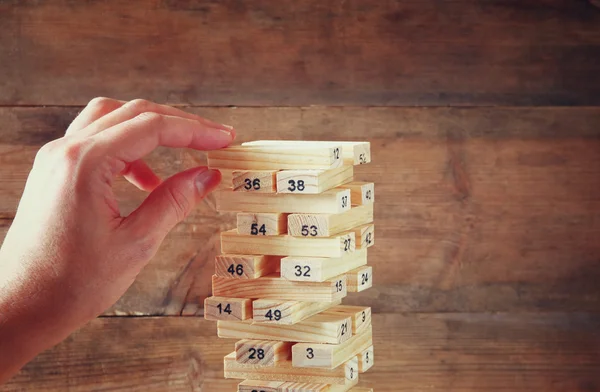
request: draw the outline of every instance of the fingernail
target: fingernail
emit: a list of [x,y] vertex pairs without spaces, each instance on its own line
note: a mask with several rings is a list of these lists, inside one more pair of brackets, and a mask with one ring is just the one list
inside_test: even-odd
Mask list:
[[203,197],[219,185],[221,178],[221,173],[217,170],[212,169],[208,169],[196,175],[195,181],[195,185],[200,195]]
[[222,129],[218,128],[212,128],[211,130],[215,135],[218,140],[228,144],[229,143],[234,140],[235,134],[233,130]]

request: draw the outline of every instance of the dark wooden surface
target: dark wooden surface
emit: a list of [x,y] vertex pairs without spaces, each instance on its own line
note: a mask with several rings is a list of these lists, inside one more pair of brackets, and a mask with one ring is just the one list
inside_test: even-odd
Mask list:
[[83,105],[96,94],[133,98],[143,97],[162,102],[199,105],[410,105],[594,105],[600,104],[600,82],[597,71],[600,60],[600,11],[586,0],[334,0],[257,0],[210,0],[18,1],[0,1],[0,105]]
[[[174,105],[238,127],[240,141],[274,138],[317,140],[371,140],[374,162],[359,168],[357,177],[376,181],[376,244],[369,256],[375,272],[375,288],[348,298],[346,302],[373,306],[377,365],[363,379],[378,391],[503,391],[600,391],[600,27],[600,10],[586,0],[353,0],[317,1],[165,0],[121,1],[0,0],[0,189],[0,239],[8,230],[37,148],[62,134],[82,105],[98,94],[124,99],[142,97]],[[233,342],[217,340],[214,324],[201,320],[203,298],[208,295],[220,230],[233,227],[233,214],[217,212],[210,197],[170,234],[156,257],[117,304],[59,346],[42,354],[0,391],[234,391],[235,382],[222,380],[222,356],[233,350]],[[162,177],[205,162],[203,152],[160,149],[147,159]],[[124,214],[135,208],[146,195],[120,180],[115,186]]]

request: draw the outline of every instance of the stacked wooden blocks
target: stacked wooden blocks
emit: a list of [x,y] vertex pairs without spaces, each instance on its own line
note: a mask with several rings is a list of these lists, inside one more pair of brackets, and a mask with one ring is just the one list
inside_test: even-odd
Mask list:
[[344,391],[367,392],[373,389],[357,387],[359,375],[374,365],[370,307],[341,305],[348,292],[360,292],[372,286],[372,269],[367,264],[367,249],[374,244],[373,208],[374,183],[354,182],[354,166],[370,162],[370,144],[366,142],[257,141],[208,153],[209,166],[222,171],[225,183],[232,186],[217,192],[217,208],[222,211],[237,211],[237,229],[221,233],[222,255],[217,256],[212,284],[213,296],[205,299],[205,319],[218,321],[218,337],[239,339],[233,352],[224,358],[225,378],[243,379],[238,388],[238,392],[331,392]]

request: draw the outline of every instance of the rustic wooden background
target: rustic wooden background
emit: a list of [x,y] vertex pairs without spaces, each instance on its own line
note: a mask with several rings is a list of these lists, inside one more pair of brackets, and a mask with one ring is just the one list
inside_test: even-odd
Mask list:
[[[600,391],[600,10],[588,0],[143,0],[0,0],[0,237],[9,226],[37,148],[62,134],[77,112],[93,97],[144,98],[174,105],[238,127],[240,141],[271,138],[371,140],[374,163],[360,168],[359,176],[377,182],[377,243],[369,258],[375,269],[375,287],[348,300],[373,306],[377,365],[361,379],[379,391]],[[222,357],[233,349],[232,341],[217,340],[215,325],[202,319],[202,300],[208,295],[219,231],[233,226],[233,215],[216,212],[211,197],[168,237],[160,252],[129,291],[113,308],[52,350],[43,353],[0,391],[234,391],[236,383],[222,379]],[[161,149],[148,159],[163,177],[206,160],[203,153]],[[145,195],[123,182],[117,184],[124,211],[133,209]]]

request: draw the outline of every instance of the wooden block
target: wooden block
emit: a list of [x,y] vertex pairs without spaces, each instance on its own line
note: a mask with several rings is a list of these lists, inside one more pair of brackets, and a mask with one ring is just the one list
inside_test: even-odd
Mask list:
[[287,233],[287,214],[281,213],[237,213],[237,232],[242,235],[265,236],[279,235]]
[[369,370],[374,364],[374,349],[373,345],[362,352],[358,354],[358,357],[359,373],[363,373]]
[[246,379],[268,381],[285,381],[303,383],[317,383],[343,385],[349,385],[356,384],[358,380],[358,361],[357,357],[352,358],[351,360],[335,369],[312,368],[294,368],[291,361],[282,361],[270,367],[260,367],[236,362],[236,353],[232,352],[224,358],[224,368],[225,378]]
[[372,266],[364,266],[355,269],[346,274],[348,283],[348,292],[360,292],[372,287],[373,283],[373,279]]
[[306,146],[290,145],[284,146],[233,146],[222,149],[207,152],[208,166],[212,168],[223,169],[252,170],[260,170],[310,169],[327,170],[341,166],[343,161],[341,157],[342,149],[341,144],[326,146]]
[[353,166],[340,166],[342,167],[328,170],[286,170],[277,172],[276,176],[277,180],[277,193],[317,194],[336,187],[353,181]]
[[260,171],[258,170],[246,171],[232,170],[230,185],[234,191],[246,192],[269,193],[275,193],[277,189],[276,184],[276,176],[277,170]]
[[341,299],[330,303],[324,302],[285,301],[280,300],[258,299],[253,302],[253,322],[290,325],[295,324],[332,307],[341,304]]
[[231,170],[223,169],[218,171],[222,172],[221,173],[221,182],[218,187],[217,189],[228,189],[228,190],[232,189],[232,187],[233,171]]
[[351,231],[355,233],[356,243],[356,247],[359,249],[365,249],[374,245],[374,224],[371,223],[357,227],[351,230]]
[[350,388],[349,392],[373,392],[373,389],[371,388],[356,387],[351,389]]
[[281,392],[280,386],[285,383],[282,381],[270,381],[250,380],[246,380],[238,384],[237,392]]
[[323,313],[330,314],[338,314],[345,315],[351,317],[352,321],[352,328],[353,334],[357,334],[363,331],[371,325],[371,308],[363,306],[341,305],[330,308]]
[[351,191],[351,195],[352,205],[363,205],[373,203],[375,199],[374,190],[374,183],[362,182],[353,182],[341,185],[334,189],[348,189]]
[[353,336],[345,342],[338,345],[325,344],[303,343],[295,344],[292,348],[292,362],[294,367],[324,368],[331,369],[337,367],[366,350],[373,345],[372,336],[372,329],[370,325],[368,328],[361,333]]
[[279,387],[279,391],[284,392],[346,392],[350,390],[356,383],[352,383],[345,385],[317,384],[313,383],[303,383],[285,382]]
[[215,275],[228,278],[247,279],[253,279],[272,274],[279,271],[282,257],[278,256],[250,255],[244,255],[225,254],[216,256],[215,263]]
[[296,301],[319,302],[333,302],[346,296],[347,292],[347,285],[345,275],[340,276],[323,282],[296,282],[278,277],[271,276],[244,280],[234,279],[213,275],[212,279],[213,295],[224,297],[274,299]]
[[236,360],[239,363],[256,365],[261,366],[273,366],[282,361],[287,361],[291,359],[291,351],[292,343],[288,342],[261,340],[256,340],[244,339],[237,342],[235,346]]
[[265,236],[259,236],[241,235],[235,230],[226,231],[221,233],[221,247],[222,253],[243,254],[259,254],[293,256],[328,257],[339,257],[355,250],[355,236],[354,232],[341,233],[333,237],[319,238],[300,238],[287,235]]
[[292,281],[321,282],[346,273],[354,269],[367,264],[367,250],[366,248],[335,258],[326,258],[304,257],[295,256],[281,258],[281,277]]
[[349,210],[351,206],[351,193],[350,189],[345,189],[335,188],[319,194],[302,195],[298,194],[243,193],[230,190],[219,190],[214,192],[218,211],[230,211],[253,212],[263,213],[270,212],[297,213],[340,213]]
[[296,342],[306,342],[339,344],[349,339],[352,335],[352,320],[348,315],[336,313],[320,313],[293,325],[284,325],[264,323],[253,323],[250,321],[236,322],[226,321],[218,321],[217,326],[218,336],[222,338],[243,339],[270,340]]
[[283,146],[288,145],[315,146],[333,146],[342,145],[342,156],[345,165],[356,165],[365,164],[371,162],[370,142],[354,142],[316,141],[303,141],[281,140],[261,140],[259,141],[255,141],[242,143],[243,146]]
[[251,319],[252,315],[252,302],[250,299],[238,298],[231,298],[215,296],[205,298],[204,307],[204,317],[208,320],[231,320],[242,321]]
[[313,383],[300,383],[292,382],[270,381],[246,380],[238,385],[238,392],[346,392],[353,388],[354,384],[342,385],[319,384]]
[[288,215],[288,234],[300,237],[329,237],[341,232],[349,231],[357,227],[373,222],[373,203],[361,206],[356,206],[344,212],[336,214],[292,214]]

